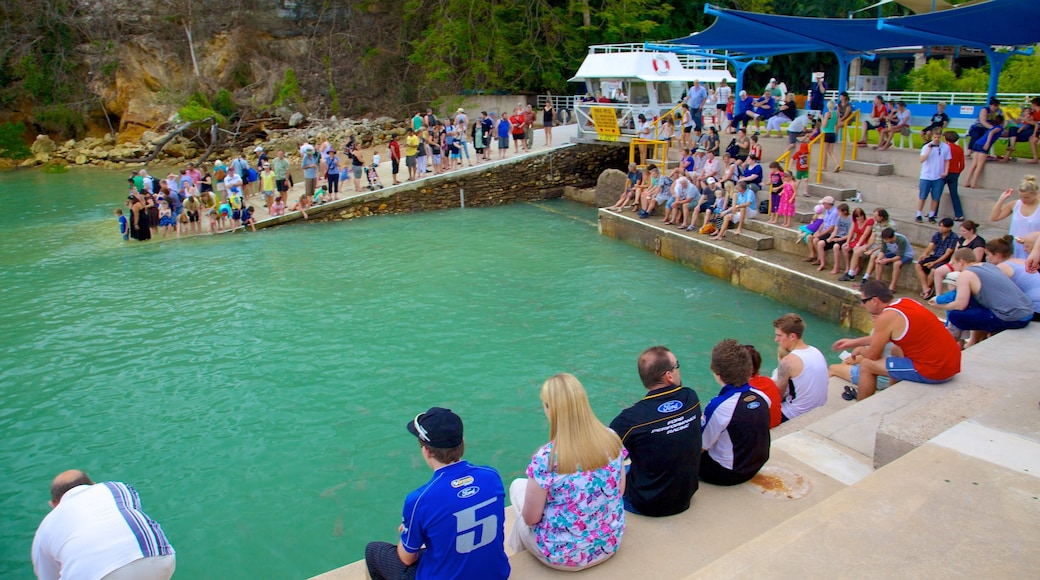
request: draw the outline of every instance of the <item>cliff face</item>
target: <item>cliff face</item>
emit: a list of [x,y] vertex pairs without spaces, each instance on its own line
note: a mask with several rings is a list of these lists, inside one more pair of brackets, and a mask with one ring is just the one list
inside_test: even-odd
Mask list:
[[[378,3],[348,1],[332,6],[317,0],[232,0],[224,2],[203,2],[199,0],[66,0],[56,17],[75,35],[74,54],[62,62],[75,78],[75,102],[77,113],[85,116],[85,134],[107,133],[110,124],[121,133],[120,141],[135,140],[146,130],[154,130],[171,119],[195,91],[211,97],[222,89],[230,92],[237,107],[261,115],[274,108],[274,103],[315,115],[356,115],[371,112],[395,113],[409,91],[408,66],[396,40],[400,25],[400,11],[384,11]],[[33,120],[34,114],[46,107],[38,94],[20,99],[10,97],[0,121]],[[290,68],[299,82],[299,91],[279,99],[280,83]],[[32,5],[8,16],[22,20],[23,39],[33,34]],[[30,45],[12,36],[14,46]],[[24,0],[28,4],[46,4],[46,0]]]

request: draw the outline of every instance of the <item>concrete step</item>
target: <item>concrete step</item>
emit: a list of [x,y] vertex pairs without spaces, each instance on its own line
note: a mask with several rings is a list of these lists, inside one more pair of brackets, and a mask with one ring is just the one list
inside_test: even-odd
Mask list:
[[732,230],[727,231],[726,239],[734,244],[751,249],[758,250],[771,250],[773,247],[773,237],[767,234],[752,230],[751,228],[745,228],[739,235]]
[[662,174],[665,174],[669,170],[679,165],[680,161],[671,159],[669,154],[669,159],[665,160],[650,158],[647,159],[645,164],[639,167],[644,168],[650,164],[656,165],[660,169]]
[[818,199],[829,195],[838,201],[843,201],[857,197],[857,190],[854,188],[843,187],[834,185],[809,183],[808,187],[808,191],[811,196]]
[[843,171],[848,172],[873,176],[888,176],[894,174],[894,164],[886,162],[877,162],[857,160],[846,160],[843,165]]

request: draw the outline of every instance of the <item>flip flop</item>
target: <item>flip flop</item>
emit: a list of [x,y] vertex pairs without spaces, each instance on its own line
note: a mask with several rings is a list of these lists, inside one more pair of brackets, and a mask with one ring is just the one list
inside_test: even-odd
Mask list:
[[851,401],[855,401],[858,396],[858,388],[846,385],[844,391],[841,396],[844,400]]

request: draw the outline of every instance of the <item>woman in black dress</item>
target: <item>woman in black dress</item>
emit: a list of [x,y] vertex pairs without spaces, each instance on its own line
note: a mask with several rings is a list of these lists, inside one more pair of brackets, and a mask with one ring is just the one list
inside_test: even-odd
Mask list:
[[545,134],[546,143],[546,147],[552,147],[552,130],[555,120],[555,110],[551,100],[547,98],[543,112],[543,126]]

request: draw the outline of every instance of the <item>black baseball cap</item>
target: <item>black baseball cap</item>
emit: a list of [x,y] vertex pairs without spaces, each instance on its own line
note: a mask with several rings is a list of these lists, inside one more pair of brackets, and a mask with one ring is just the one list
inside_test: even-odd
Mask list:
[[407,430],[413,435],[419,438],[421,442],[433,448],[446,449],[455,448],[463,443],[463,424],[461,418],[449,409],[437,407],[432,407],[427,412],[418,414],[415,418],[406,425]]

